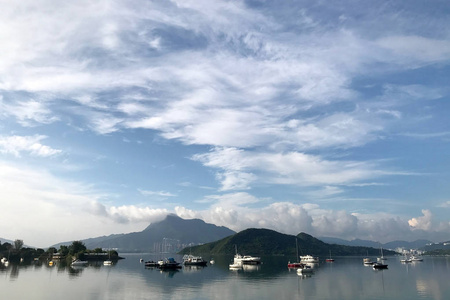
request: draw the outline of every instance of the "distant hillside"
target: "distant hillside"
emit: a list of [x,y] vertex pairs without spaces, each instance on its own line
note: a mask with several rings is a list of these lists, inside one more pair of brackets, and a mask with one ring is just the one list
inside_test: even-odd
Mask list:
[[[150,224],[147,228],[140,232],[136,232],[125,234],[116,234],[82,240],[88,249],[101,248],[117,248],[119,252],[152,252],[157,248],[161,251],[179,251],[176,247],[180,247],[181,244],[194,244],[205,243],[218,240],[231,235],[235,234],[235,232],[225,227],[221,227],[211,224],[205,223],[204,221],[197,219],[186,220],[174,215],[168,215],[163,221]],[[70,245],[72,241],[54,245],[57,249],[61,245]]]
[[[297,238],[299,250],[299,255],[305,255],[307,254],[319,256],[329,256],[330,250],[333,256],[356,255],[368,255],[377,256],[381,253],[379,249],[364,247],[355,247],[325,243],[305,233],[301,233],[296,236],[284,234],[268,229],[248,229],[220,240],[191,248],[182,250],[181,254],[193,253],[198,254],[234,254],[236,245],[239,254],[258,255],[296,255],[296,238]],[[391,251],[385,251],[383,255],[392,255],[396,253]]]
[[430,243],[420,249],[429,252],[434,252],[432,253],[439,252],[436,250],[442,250],[448,252],[450,249],[450,241],[446,241],[448,242],[434,243]]
[[319,239],[326,243],[333,244],[352,246],[358,246],[378,248],[382,247],[385,249],[393,249],[397,248],[414,249],[419,249],[431,243],[430,241],[426,240],[417,240],[412,242],[402,241],[394,241],[386,243],[381,243],[368,240],[355,239],[350,241],[342,239],[329,237],[322,237]]

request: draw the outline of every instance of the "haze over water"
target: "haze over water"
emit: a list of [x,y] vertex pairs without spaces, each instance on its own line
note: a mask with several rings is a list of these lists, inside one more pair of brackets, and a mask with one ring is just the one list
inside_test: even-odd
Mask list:
[[[312,299],[316,300],[327,299],[450,299],[450,288],[448,284],[450,273],[450,257],[425,257],[423,262],[402,264],[399,257],[388,257],[388,270],[374,271],[371,267],[362,265],[362,257],[337,257],[334,263],[321,262],[315,269],[314,273],[308,277],[298,276],[295,270],[289,270],[286,265],[290,257],[262,257],[263,264],[249,269],[234,271],[228,270],[228,264],[233,260],[231,256],[214,257],[216,263],[203,268],[183,268],[179,271],[169,272],[146,268],[139,258],[156,260],[162,257],[148,254],[124,254],[125,259],[112,266],[94,265],[76,269],[69,267],[38,265],[0,267],[0,288],[3,299],[44,299],[49,300],[58,299]],[[176,261],[181,261],[181,256],[174,255]]]

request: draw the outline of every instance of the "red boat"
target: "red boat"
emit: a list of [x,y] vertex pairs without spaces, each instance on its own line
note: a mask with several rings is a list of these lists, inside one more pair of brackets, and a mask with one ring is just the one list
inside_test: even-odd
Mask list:
[[288,262],[288,268],[302,268],[306,265],[305,264],[298,262],[293,262],[295,263]]

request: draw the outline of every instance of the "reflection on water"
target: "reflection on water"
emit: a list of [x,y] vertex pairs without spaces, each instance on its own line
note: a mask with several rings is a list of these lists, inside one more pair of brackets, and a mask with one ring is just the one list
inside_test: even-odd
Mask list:
[[[204,267],[184,267],[179,270],[171,270],[163,271],[156,268],[146,268],[137,255],[123,255],[127,258],[111,266],[100,264],[91,264],[85,267],[73,267],[57,262],[50,266],[48,263],[36,263],[29,265],[0,265],[0,291],[4,299],[122,299],[174,298],[187,299],[311,299],[315,300],[332,299],[450,299],[450,288],[447,281],[450,276],[450,267],[449,258],[441,257],[428,257],[422,262],[403,265],[397,257],[390,258],[388,262],[389,266],[387,270],[377,270],[364,266],[360,257],[335,258],[335,263],[322,263],[314,265],[314,273],[297,275],[296,270],[287,269],[287,257],[263,257],[262,265],[247,265],[239,271],[229,271],[228,266],[231,257],[225,256],[221,257],[215,256],[215,264]],[[181,257],[174,256],[180,262]],[[161,257],[151,257],[157,260]]]

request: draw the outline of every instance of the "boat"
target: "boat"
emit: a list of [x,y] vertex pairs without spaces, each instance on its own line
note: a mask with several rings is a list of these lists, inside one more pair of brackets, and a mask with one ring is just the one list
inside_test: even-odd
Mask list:
[[388,259],[384,257],[382,247],[380,247],[381,257],[378,257],[377,260],[379,262],[381,262]]
[[86,266],[88,265],[88,261],[84,261],[79,259],[74,260],[71,264],[71,266]]
[[387,269],[388,265],[386,264],[381,263],[377,262],[375,263],[373,263],[373,269]]
[[364,265],[372,265],[375,263],[369,258],[364,258],[363,261]]
[[158,268],[163,270],[170,269],[180,269],[181,267],[180,263],[177,262],[173,259],[175,258],[166,258],[168,259],[158,261]]
[[213,259],[211,259],[210,262],[211,265],[215,263],[215,260]]
[[257,257],[246,255],[242,257],[242,263],[245,265],[254,265],[261,264],[261,258],[259,257]]
[[414,256],[411,257],[411,261],[413,262],[418,261],[423,261],[423,258],[419,257],[414,255]]
[[404,258],[400,260],[402,263],[411,263],[412,261],[409,257],[405,256]]
[[243,256],[237,253],[237,246],[236,248],[236,255],[235,253],[233,264],[261,264],[261,260],[260,257],[255,257],[247,255]]
[[300,256],[300,262],[303,263],[319,263],[319,259],[320,258],[309,255],[306,255],[304,256]]
[[331,256],[331,250],[328,252],[330,253],[330,257],[326,259],[326,262],[334,262],[334,260]]
[[103,265],[108,265],[106,266],[111,265],[113,264],[113,263],[111,259],[111,253],[109,250],[108,255],[108,259],[103,262]]
[[145,267],[158,267],[159,265],[159,263],[154,261],[147,261],[143,264],[145,264]]
[[297,274],[304,274],[311,273],[313,272],[313,268],[310,267],[312,266],[305,265],[304,266],[297,269]]
[[241,263],[235,263],[237,262],[234,263],[229,265],[229,267],[231,270],[235,270],[242,269],[243,264]]
[[183,258],[183,264],[186,266],[205,266],[207,265],[207,261],[203,260],[202,257],[198,256],[188,255],[184,255]]
[[[288,263],[288,268],[301,268],[306,264],[299,262],[292,262],[292,264],[289,260]],[[296,246],[297,256],[295,257],[299,257],[298,250],[298,242],[296,238]]]

